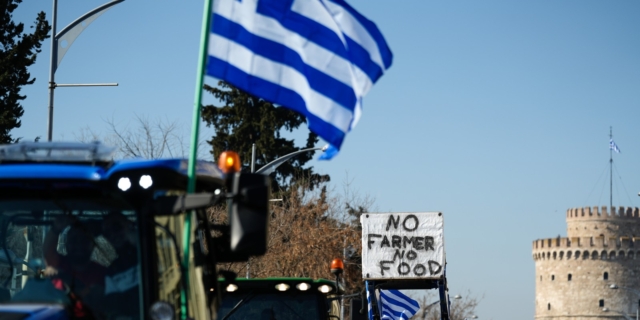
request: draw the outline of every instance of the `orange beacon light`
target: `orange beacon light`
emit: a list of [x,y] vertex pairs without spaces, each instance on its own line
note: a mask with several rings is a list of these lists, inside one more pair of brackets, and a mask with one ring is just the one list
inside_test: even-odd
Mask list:
[[241,168],[241,164],[239,155],[233,151],[225,151],[220,154],[218,161],[218,166],[221,171],[226,174],[232,173],[239,172]]

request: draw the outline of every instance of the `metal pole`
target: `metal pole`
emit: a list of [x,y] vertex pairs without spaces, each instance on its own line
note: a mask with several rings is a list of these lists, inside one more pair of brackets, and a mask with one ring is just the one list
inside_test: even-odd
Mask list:
[[[251,173],[254,173],[255,171],[255,159],[256,147],[255,143],[252,144],[251,163]],[[249,279],[250,279],[250,261],[251,257],[249,257],[247,261],[246,270],[246,278]]]
[[[117,83],[97,84],[55,84],[55,73],[60,62],[71,44],[83,30],[89,24],[101,14],[113,6],[125,0],[114,0],[108,3],[102,5],[86,13],[65,27],[59,32],[57,32],[57,0],[53,0],[51,39],[51,43],[49,87],[49,100],[47,130],[47,141],[52,141],[53,123],[54,91],[56,87],[89,86],[117,86]],[[67,48],[59,52],[58,41],[61,39],[68,42]]]
[[47,134],[47,141],[52,141],[53,112],[53,107],[55,83],[54,75],[55,73],[55,64],[53,64],[57,62],[57,41],[56,36],[57,14],[57,0],[53,0],[52,20],[51,39],[50,67],[49,84],[49,98],[48,111]]
[[[613,160],[612,159],[612,149],[610,145],[610,208],[613,208],[612,203],[612,164]],[[612,127],[610,127],[610,142],[612,139]]]
[[423,310],[422,319],[426,319],[428,314],[429,313],[427,313],[430,308],[440,303],[440,301],[438,300],[423,307],[422,310]]
[[[212,20],[212,4],[213,0],[204,0],[204,6],[201,30],[199,60],[198,59],[197,75],[195,89],[194,109],[192,121],[192,132],[190,144],[190,150],[188,170],[188,180],[187,193],[195,193],[196,189],[196,172],[197,150],[199,135],[199,127],[201,114],[202,94],[206,64],[210,24]],[[189,286],[188,268],[190,255],[191,223],[192,211],[186,213],[183,235],[183,259],[182,264],[186,271],[185,280],[188,288]],[[188,296],[186,291],[181,290],[181,319],[186,320],[188,317]]]
[[297,155],[306,152],[318,150],[325,152],[328,147],[328,145],[320,148],[310,148],[297,151],[291,153],[274,160],[257,170],[256,173],[261,173],[266,175],[270,174],[275,171],[276,168],[288,160]]
[[252,145],[251,163],[251,173],[254,173],[255,171],[255,158],[256,146],[254,142]]
[[[341,314],[340,315],[340,319],[345,319],[345,299],[344,295],[342,295],[340,301],[340,310]],[[352,303],[351,305],[353,305]],[[338,285],[339,287],[339,284]]]
[[[29,240],[30,235],[29,234],[30,228],[27,227],[24,232],[24,237],[26,241],[26,251],[24,261],[28,263],[31,261],[32,241]],[[22,264],[22,270],[21,274],[22,274],[21,288],[24,288],[28,279],[28,269],[26,264]]]
[[84,87],[103,86],[118,86],[118,83],[95,83],[93,84],[56,84],[56,87]]
[[[345,319],[345,308],[344,304],[345,300],[344,295],[343,296],[342,294],[340,303],[341,313],[340,319]],[[346,261],[346,238],[344,238],[343,243],[343,261]],[[343,270],[343,280],[346,276],[346,270]],[[338,290],[339,288],[339,282],[338,285]]]
[[[640,291],[636,289],[628,287],[623,286],[619,286],[615,284],[612,284],[608,287],[611,289],[624,289],[630,291],[636,295],[636,299],[640,297]],[[636,320],[640,320],[640,300],[638,300],[638,304],[636,312]],[[622,314],[625,316],[625,319],[628,319],[627,315]],[[604,311],[608,311],[604,309],[608,309],[603,307],[603,312]]]

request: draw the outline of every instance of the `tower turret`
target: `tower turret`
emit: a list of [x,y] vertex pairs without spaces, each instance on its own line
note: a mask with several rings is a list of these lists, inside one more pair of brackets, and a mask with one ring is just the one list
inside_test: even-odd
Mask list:
[[[633,291],[622,287],[640,290],[640,212],[638,208],[620,207],[586,207],[567,210],[567,237],[540,239],[533,242],[533,257],[536,268],[536,319],[580,320],[611,319],[625,319],[620,313],[635,315],[640,299]],[[619,289],[610,289],[611,285],[618,285]]]

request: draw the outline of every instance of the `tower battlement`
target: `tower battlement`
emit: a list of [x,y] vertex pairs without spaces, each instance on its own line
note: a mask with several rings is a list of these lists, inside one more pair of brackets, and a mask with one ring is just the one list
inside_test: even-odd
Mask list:
[[591,258],[596,259],[622,259],[624,258],[635,259],[640,256],[640,237],[622,237],[616,238],[612,237],[608,238],[602,237],[580,237],[564,238],[559,237],[555,238],[539,239],[533,242],[533,256],[534,260],[551,260],[562,259],[566,256],[567,259],[577,259],[582,255],[583,259]]
[[601,207],[595,206],[593,207],[588,207],[572,208],[567,210],[567,216],[566,214],[567,221],[573,220],[584,219],[628,219],[635,218],[640,220],[640,209],[636,207],[613,207],[603,206]]
[[567,226],[567,238],[581,237],[604,237],[608,239],[612,237],[640,237],[640,209],[636,207],[611,207],[603,206],[601,207],[596,206],[588,207],[574,208],[567,210],[566,218]]
[[533,248],[534,252],[537,250],[562,249],[585,248],[611,248],[636,249],[640,250],[640,237],[612,237],[608,238],[602,237],[558,237],[556,238],[538,239],[533,242]]

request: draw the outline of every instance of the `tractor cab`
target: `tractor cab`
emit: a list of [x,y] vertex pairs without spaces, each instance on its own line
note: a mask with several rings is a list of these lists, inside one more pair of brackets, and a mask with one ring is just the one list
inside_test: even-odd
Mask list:
[[222,300],[218,313],[218,319],[262,319],[295,320],[299,319],[322,320],[333,318],[339,318],[339,304],[337,300],[337,289],[335,282],[323,279],[317,280],[309,278],[269,278],[251,279],[237,278],[239,279],[220,280]]
[[345,296],[342,288],[337,284],[341,283],[340,278],[344,269],[344,265],[341,259],[336,258],[331,263],[331,272],[336,276],[335,281],[323,279],[299,278],[236,278],[236,273],[229,271],[223,271],[219,272],[225,277],[218,280],[222,300],[218,312],[218,319],[264,319],[268,320],[275,319],[312,319],[316,320],[337,319],[343,319],[342,309]]
[[[215,269],[216,257],[230,257],[238,261],[264,253],[268,202],[269,182],[265,176],[221,171],[216,164],[201,161],[196,164],[196,193],[186,194],[188,160],[178,159],[112,161],[110,149],[99,143],[19,143],[0,147],[0,318],[25,319],[209,319],[215,316],[219,301]],[[224,202],[228,203],[231,226],[215,226],[210,224],[205,211],[207,207]]]

